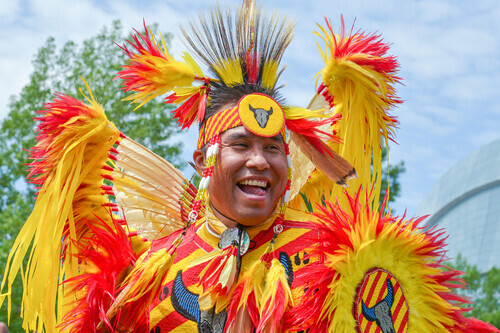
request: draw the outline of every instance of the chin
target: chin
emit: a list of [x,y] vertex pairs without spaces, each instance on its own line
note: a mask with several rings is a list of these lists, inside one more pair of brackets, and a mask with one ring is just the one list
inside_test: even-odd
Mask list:
[[240,211],[238,215],[235,219],[240,224],[246,226],[256,226],[264,223],[272,214],[274,210],[274,209],[269,210],[264,208],[260,208],[262,209],[257,209],[257,211],[249,212],[242,212]]

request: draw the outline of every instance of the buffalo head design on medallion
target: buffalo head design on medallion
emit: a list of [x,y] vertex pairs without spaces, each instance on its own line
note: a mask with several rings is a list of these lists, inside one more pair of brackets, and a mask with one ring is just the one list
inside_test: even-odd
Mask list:
[[362,281],[358,287],[353,308],[353,314],[356,320],[358,331],[363,333],[380,332],[385,333],[408,332],[408,323],[409,311],[406,299],[401,285],[394,275],[384,269],[378,268],[373,268],[366,273]]

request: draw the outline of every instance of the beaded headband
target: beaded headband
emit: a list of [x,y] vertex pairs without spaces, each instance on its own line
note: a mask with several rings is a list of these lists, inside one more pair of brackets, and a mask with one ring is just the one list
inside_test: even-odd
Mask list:
[[265,94],[255,93],[244,96],[239,102],[238,106],[219,112],[211,117],[201,126],[197,147],[199,149],[206,145],[214,135],[220,134],[229,129],[242,125],[251,132],[259,136],[270,137],[280,134],[285,140],[285,117],[282,107],[273,99]]

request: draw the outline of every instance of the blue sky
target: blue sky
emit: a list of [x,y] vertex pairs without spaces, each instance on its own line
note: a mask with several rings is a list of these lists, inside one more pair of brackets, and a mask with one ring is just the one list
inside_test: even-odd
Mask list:
[[[396,138],[398,145],[391,145],[390,158],[392,162],[405,161],[407,172],[401,176],[402,195],[394,206],[400,214],[407,208],[409,216],[414,215],[420,202],[440,176],[461,159],[479,147],[500,137],[500,108],[497,104],[500,93],[500,2],[496,0],[468,1],[407,1],[391,0],[369,1],[280,1],[273,1],[271,5],[297,21],[295,37],[286,54],[283,63],[289,64],[281,81],[287,85],[282,92],[290,104],[306,106],[314,91],[313,77],[322,66],[315,44],[317,39],[312,33],[317,22],[322,23],[324,15],[332,19],[334,27],[339,27],[341,13],[349,27],[356,18],[355,28],[381,33],[386,41],[392,44],[391,53],[399,57],[404,85],[398,86],[398,93],[405,103],[394,111],[401,123]],[[141,27],[143,18],[150,23],[157,22],[161,31],[179,35],[179,24],[210,6],[211,1],[110,1],[14,0],[3,1],[0,8],[0,78],[0,119],[6,116],[8,97],[19,92],[28,81],[32,57],[49,36],[55,37],[59,46],[68,40],[79,42],[96,34],[101,28],[119,18],[125,28]],[[186,159],[190,158],[194,143],[190,135],[185,148]],[[184,49],[178,38],[174,38],[173,55]]]

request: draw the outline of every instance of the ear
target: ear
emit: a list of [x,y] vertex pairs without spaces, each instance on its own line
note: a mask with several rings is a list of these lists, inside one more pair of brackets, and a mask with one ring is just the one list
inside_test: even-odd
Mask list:
[[193,160],[195,164],[196,168],[199,173],[203,174],[206,168],[205,153],[203,150],[199,149],[198,149],[193,152]]

